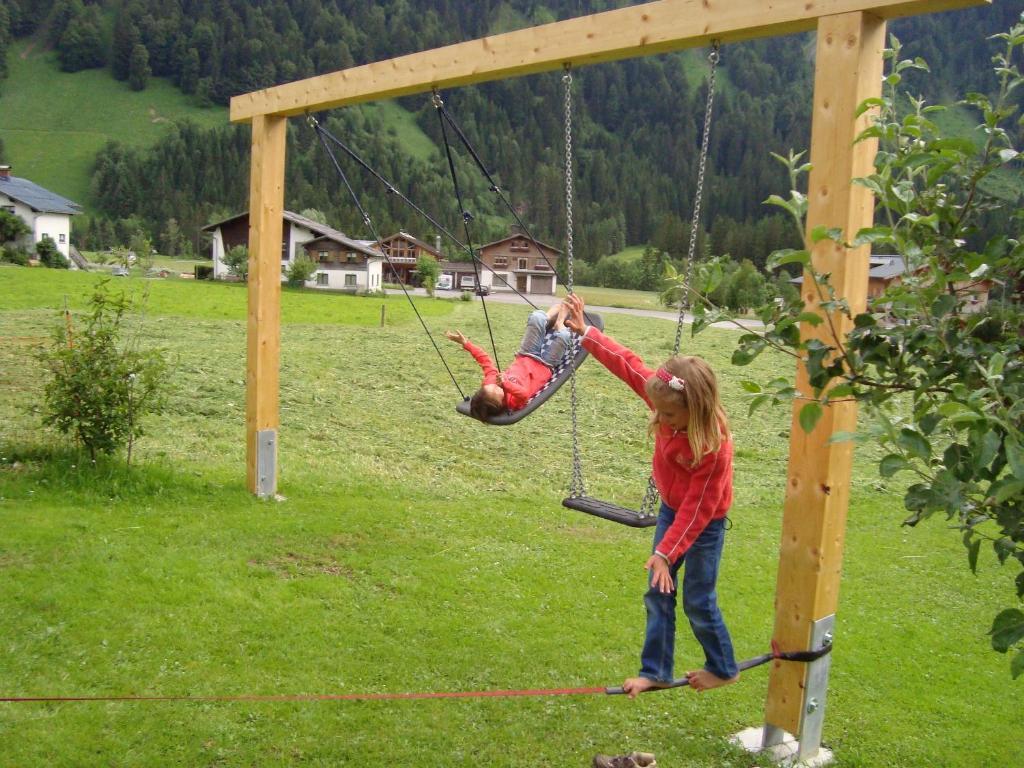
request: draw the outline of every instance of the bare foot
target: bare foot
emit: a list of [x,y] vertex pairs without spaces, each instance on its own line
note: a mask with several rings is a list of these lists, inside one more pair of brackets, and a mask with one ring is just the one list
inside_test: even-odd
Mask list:
[[642,677],[627,678],[623,684],[623,690],[631,699],[635,698],[638,694],[648,690],[668,687],[668,683],[663,683]]
[[702,691],[725,686],[735,683],[739,680],[739,675],[726,679],[721,678],[701,668],[700,670],[692,671],[687,674],[689,685],[693,690]]
[[565,326],[564,322],[568,314],[568,307],[563,302],[559,302],[558,304],[553,326],[554,330],[563,330]]

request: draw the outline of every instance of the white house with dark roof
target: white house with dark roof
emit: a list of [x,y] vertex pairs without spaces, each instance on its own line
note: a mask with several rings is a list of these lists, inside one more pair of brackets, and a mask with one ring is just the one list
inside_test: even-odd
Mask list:
[[[349,278],[345,278],[336,254],[343,254],[346,264],[350,261],[349,256],[354,254],[359,257],[351,260],[354,267],[357,261],[363,266],[361,278],[357,280],[359,290],[377,290],[381,287],[380,268],[382,257],[381,252],[367,242],[350,238],[342,232],[298,214],[285,210],[282,215],[281,280],[285,280],[288,267],[312,240],[324,240],[324,247],[310,251],[309,255],[318,265],[318,272],[308,284],[323,287],[351,287]],[[222,279],[230,273],[223,259],[227,252],[240,244],[248,247],[249,213],[245,212],[202,228],[212,234],[211,252],[215,279]],[[320,250],[330,252],[330,262],[321,261]],[[336,285],[340,278],[342,285]]]
[[0,165],[0,209],[20,217],[29,227],[32,247],[45,237],[50,237],[64,256],[70,260],[71,256],[70,248],[71,216],[81,213],[81,206],[26,179],[13,176],[9,165]]
[[384,255],[373,246],[372,241],[357,241],[339,233],[322,235],[302,244],[308,255],[317,266],[317,271],[305,285],[315,287],[364,293],[382,290]]

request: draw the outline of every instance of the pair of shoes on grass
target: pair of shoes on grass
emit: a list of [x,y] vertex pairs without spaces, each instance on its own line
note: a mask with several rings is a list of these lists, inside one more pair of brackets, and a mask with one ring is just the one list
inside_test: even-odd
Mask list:
[[618,756],[596,755],[593,760],[592,764],[593,768],[656,768],[655,754],[651,753],[638,752],[634,751],[627,755]]

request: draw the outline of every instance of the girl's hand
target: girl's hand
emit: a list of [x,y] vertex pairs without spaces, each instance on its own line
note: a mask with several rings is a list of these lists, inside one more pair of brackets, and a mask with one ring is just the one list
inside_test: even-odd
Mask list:
[[657,589],[664,594],[668,594],[674,591],[674,585],[668,562],[663,557],[657,554],[653,554],[647,561],[644,568],[651,573],[651,586]]
[[450,340],[463,346],[465,345],[468,340],[466,336],[460,331],[452,331],[448,330],[450,331],[446,331],[445,336]]
[[565,298],[564,303],[568,310],[568,314],[564,322],[569,329],[578,335],[583,335],[587,328],[584,313],[584,302],[577,294],[570,294]]

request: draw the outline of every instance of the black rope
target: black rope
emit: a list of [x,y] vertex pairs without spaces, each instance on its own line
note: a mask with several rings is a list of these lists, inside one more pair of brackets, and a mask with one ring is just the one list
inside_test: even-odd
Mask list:
[[467,151],[474,160],[477,166],[490,185],[490,189],[496,194],[514,218],[518,226],[524,233],[551,271],[561,283],[567,284],[547,256],[530,230],[523,221],[514,207],[483,163],[475,149],[459,126],[444,107],[442,102],[441,106],[437,106],[438,112],[453,129]]
[[335,144],[353,160],[382,184],[389,194],[394,194],[446,237],[461,250],[467,251],[471,260],[489,271],[512,291],[534,309],[539,308],[527,296],[522,293],[501,274],[480,259],[455,235],[436,219],[419,206],[370,165],[350,147],[344,142],[336,137],[321,125],[319,129],[320,133]]
[[[327,143],[318,121],[314,117],[308,116],[309,123],[314,129],[350,195],[365,224],[369,229],[373,237],[392,272],[397,273],[387,251],[383,246],[380,236],[370,217],[366,212],[335,155]],[[400,286],[449,375],[461,397],[465,396],[439,347],[406,287],[404,283],[399,281]]]
[[[472,241],[469,222],[473,219],[472,215],[465,207],[461,193],[458,177],[444,120],[442,114],[443,103],[435,90],[433,97],[433,102],[438,115],[446,154],[456,198],[463,221],[466,240],[470,253],[474,256],[473,262],[476,287],[481,285],[478,265],[479,261],[476,257]],[[481,290],[480,297],[494,356],[494,363],[497,368],[501,369],[495,340],[483,292]]]
[[[817,650],[811,651],[800,651],[782,652],[777,650],[757,656],[739,663],[738,667],[739,671],[743,671],[760,666],[774,660],[808,663],[812,662],[830,653],[832,649],[832,643],[828,643]],[[644,693],[690,686],[690,680],[685,677],[669,683],[646,689]],[[606,694],[624,694],[625,690],[620,686],[606,688]]]

